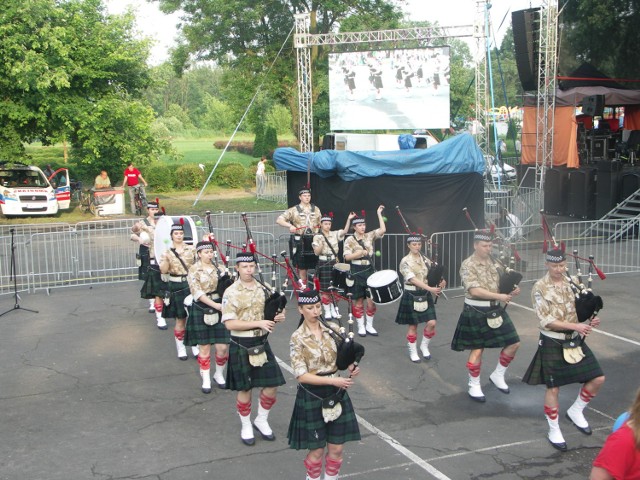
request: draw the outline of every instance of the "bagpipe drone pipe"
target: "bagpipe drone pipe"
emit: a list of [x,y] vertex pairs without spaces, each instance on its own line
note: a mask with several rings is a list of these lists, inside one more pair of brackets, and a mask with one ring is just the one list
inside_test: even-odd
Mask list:
[[[229,270],[228,257],[230,253],[229,251],[224,255],[220,249],[219,244],[213,233],[213,228],[211,218],[211,212],[206,210],[205,216],[209,232],[209,240],[214,244],[214,261],[218,275],[218,279],[216,291],[217,295],[221,298],[228,287],[233,284],[234,280]],[[227,241],[227,249],[229,250],[231,242]],[[222,268],[220,264],[220,263],[222,263]]]

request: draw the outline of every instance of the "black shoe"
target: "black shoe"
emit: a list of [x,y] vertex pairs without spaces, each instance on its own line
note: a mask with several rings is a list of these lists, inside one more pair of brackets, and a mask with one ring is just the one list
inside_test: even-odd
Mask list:
[[486,401],[486,400],[485,396],[476,397],[472,396],[469,393],[469,397],[473,400],[479,403],[485,403]]
[[205,387],[201,388],[202,393],[207,394],[211,393],[211,388],[203,388]]
[[241,436],[241,440],[243,443],[244,444],[248,446],[253,446],[255,443],[255,438],[245,439],[244,440]]
[[586,435],[590,435],[592,434],[592,430],[588,424],[587,427],[581,427],[574,423],[567,411],[567,413],[565,413],[566,418],[582,433]]
[[566,442],[556,443],[552,442],[549,438],[548,440],[549,442],[553,447],[554,448],[562,452],[566,452],[568,449]]
[[269,441],[275,441],[275,436],[273,433],[268,435],[263,433],[254,423],[253,425],[254,429],[258,431],[258,432],[264,440]]
[[188,360],[188,356],[181,356],[183,357],[179,357],[178,356],[179,360],[183,361],[187,361]]

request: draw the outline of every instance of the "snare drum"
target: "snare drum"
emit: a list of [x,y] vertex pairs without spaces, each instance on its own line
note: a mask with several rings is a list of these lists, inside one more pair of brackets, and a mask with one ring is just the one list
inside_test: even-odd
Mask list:
[[394,270],[383,270],[373,273],[367,280],[367,287],[370,293],[372,301],[377,304],[385,304],[392,303],[401,298],[403,291],[398,275]]
[[346,290],[347,286],[346,282],[348,276],[350,272],[350,265],[345,263],[337,263],[333,266],[332,275],[332,280],[333,286],[337,288],[342,290]]

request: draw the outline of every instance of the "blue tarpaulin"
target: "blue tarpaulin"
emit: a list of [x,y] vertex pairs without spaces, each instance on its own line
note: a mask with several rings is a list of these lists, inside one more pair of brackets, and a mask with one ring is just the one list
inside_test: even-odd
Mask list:
[[485,168],[484,158],[472,135],[464,133],[442,142],[428,149],[413,149],[381,152],[375,151],[345,151],[325,150],[315,153],[302,153],[292,148],[279,148],[274,151],[274,162],[277,169],[298,172],[306,172],[309,166],[311,171],[324,179],[336,175],[346,182],[369,177],[376,177],[384,175],[403,176],[418,174],[450,174],[475,172],[483,175]]

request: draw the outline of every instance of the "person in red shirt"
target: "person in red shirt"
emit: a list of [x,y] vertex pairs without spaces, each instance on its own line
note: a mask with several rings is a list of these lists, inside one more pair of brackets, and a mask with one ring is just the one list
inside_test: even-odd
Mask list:
[[[143,177],[140,171],[134,167],[132,161],[125,170],[124,173],[123,187],[127,185],[129,193],[131,212],[135,214],[134,192],[134,188],[140,184],[140,180],[145,186],[140,188],[143,198],[146,198],[144,187],[148,186],[147,182]],[[143,205],[143,209],[144,207],[147,205]]]
[[640,388],[630,409],[629,419],[617,430],[608,436],[602,449],[594,461],[591,473],[590,480],[640,480]]

